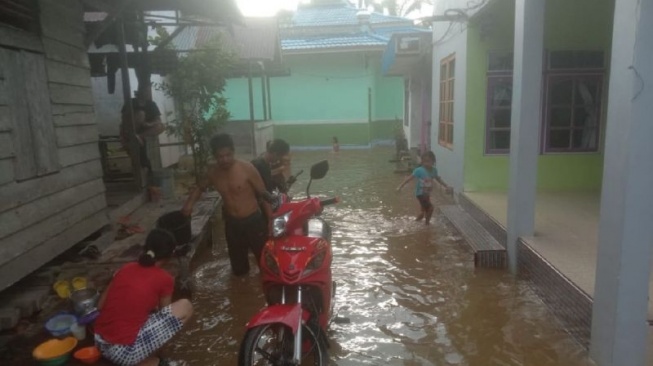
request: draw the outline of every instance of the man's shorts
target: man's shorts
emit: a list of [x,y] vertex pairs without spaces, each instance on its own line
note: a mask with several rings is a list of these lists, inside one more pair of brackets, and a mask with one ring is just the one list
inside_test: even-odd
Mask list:
[[136,365],[152,355],[164,345],[177,333],[182,329],[183,322],[172,314],[170,304],[159,311],[150,315],[148,319],[140,330],[135,341],[130,345],[120,345],[108,343],[97,334],[95,336],[95,343],[103,356],[117,365],[126,366]]

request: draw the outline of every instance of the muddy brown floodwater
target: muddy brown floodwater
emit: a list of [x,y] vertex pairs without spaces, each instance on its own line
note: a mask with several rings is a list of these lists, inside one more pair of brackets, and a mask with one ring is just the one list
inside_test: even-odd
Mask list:
[[[345,150],[335,154],[328,151],[293,153],[293,170],[306,170],[292,189],[295,195],[300,196],[307,185],[309,165],[322,159],[330,160],[330,170],[325,179],[313,183],[312,194],[341,197],[343,203],[326,209],[323,215],[333,226],[333,275],[338,284],[335,308],[339,315],[351,319],[349,324],[332,324],[329,333],[331,365],[527,365],[531,366],[558,365],[564,366],[593,365],[586,358],[584,350],[565,333],[527,284],[500,270],[475,269],[471,252],[460,236],[437,211],[430,227],[413,221],[418,206],[409,185],[400,194],[394,191],[404,175],[394,174],[395,164],[389,162],[393,154],[393,149],[378,148],[370,150]],[[200,256],[194,275],[195,291],[193,298],[196,312],[192,322],[167,350],[173,359],[188,365],[235,365],[240,342],[245,332],[244,325],[264,304],[257,271],[242,279],[231,276],[221,229],[213,248]],[[451,204],[451,199],[437,193],[433,197],[436,205]]]

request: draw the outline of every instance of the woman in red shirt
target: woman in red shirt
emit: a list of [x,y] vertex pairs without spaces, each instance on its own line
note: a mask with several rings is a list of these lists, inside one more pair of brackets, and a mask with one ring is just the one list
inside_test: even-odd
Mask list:
[[99,304],[100,314],[95,323],[95,341],[103,356],[118,365],[158,365],[160,360],[155,353],[177,333],[192,315],[192,305],[189,300],[183,298],[171,304],[171,299],[174,287],[174,278],[160,267],[172,258],[176,243],[174,236],[166,230],[154,229],[147,236],[144,252],[136,262],[126,264],[116,272],[111,282],[100,298]]

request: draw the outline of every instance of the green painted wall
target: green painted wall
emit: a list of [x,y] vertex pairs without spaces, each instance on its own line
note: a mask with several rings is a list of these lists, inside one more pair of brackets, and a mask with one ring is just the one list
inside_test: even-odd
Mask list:
[[[384,77],[380,71],[376,75],[374,90],[375,91],[373,103],[373,120],[392,120],[403,119],[404,80],[400,77]],[[381,70],[381,62],[380,57],[375,65],[377,70]]]
[[[228,79],[224,94],[227,99],[227,109],[230,111],[232,120],[250,120],[249,91],[248,82],[248,78],[240,78],[236,79]],[[252,84],[254,107],[254,120],[263,120],[263,100],[261,82],[260,78],[252,78]]]
[[291,76],[273,78],[271,84],[273,119],[282,121],[337,120],[368,120],[368,87],[374,87],[374,76],[376,71],[369,59],[381,56],[376,54],[366,55],[362,53],[336,53],[330,54],[289,55],[284,57],[284,62],[290,70]]
[[[492,21],[490,27],[481,31],[479,22],[471,22],[468,33],[467,84],[465,146],[464,187],[465,191],[492,190],[507,190],[509,174],[509,159],[507,155],[499,156],[485,156],[485,117],[487,81],[487,55],[489,50],[511,50],[514,40],[514,2],[498,1],[488,11],[487,15]],[[550,50],[602,49],[609,55],[611,43],[613,0],[548,0],[547,5],[547,13],[545,23],[545,49]],[[602,177],[603,153],[582,154],[551,154],[541,155],[538,164],[538,189],[549,190],[600,189]],[[604,88],[604,109],[607,93],[607,76]]]
[[[395,119],[403,116],[403,79],[395,77],[389,78],[381,76],[381,53],[355,52],[312,55],[284,55],[284,63],[290,70],[289,76],[271,78],[270,86],[272,109],[272,119],[275,123],[275,136],[286,139],[294,146],[329,146],[332,136],[338,136],[342,144],[366,145],[375,140],[391,140],[394,136]],[[246,78],[229,80],[225,93],[233,120],[250,120],[248,85]],[[263,115],[260,79],[253,79],[255,119],[262,119]],[[371,107],[368,101],[368,91],[371,92]],[[367,122],[371,118],[373,122],[370,126]]]

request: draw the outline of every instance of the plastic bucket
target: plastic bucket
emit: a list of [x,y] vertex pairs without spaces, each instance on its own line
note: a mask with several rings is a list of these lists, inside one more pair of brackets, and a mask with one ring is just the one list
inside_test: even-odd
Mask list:
[[191,225],[190,218],[178,211],[174,211],[165,214],[158,218],[156,223],[156,227],[171,232],[175,237],[178,246],[184,245],[189,243],[191,239]]

